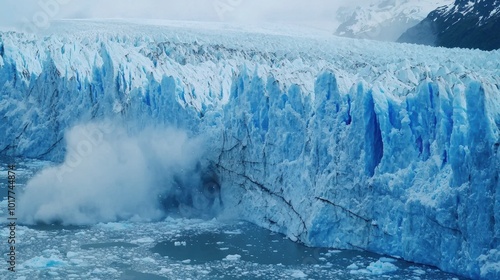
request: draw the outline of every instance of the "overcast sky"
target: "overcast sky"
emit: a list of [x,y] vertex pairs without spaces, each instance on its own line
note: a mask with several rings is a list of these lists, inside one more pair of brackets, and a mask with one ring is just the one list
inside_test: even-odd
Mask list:
[[38,21],[42,24],[46,19],[73,18],[138,18],[207,21],[244,22],[287,21],[315,24],[321,22],[330,22],[335,23],[335,12],[339,6],[353,5],[353,1],[357,5],[371,0],[359,0],[355,1],[345,0],[162,0],[45,0],[2,0],[2,5],[0,11],[0,26],[11,26],[23,24],[29,21]]

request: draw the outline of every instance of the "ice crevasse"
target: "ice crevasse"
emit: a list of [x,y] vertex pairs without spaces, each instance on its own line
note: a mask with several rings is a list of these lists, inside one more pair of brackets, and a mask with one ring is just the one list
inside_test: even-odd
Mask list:
[[472,278],[500,279],[500,52],[436,48],[340,38],[312,32],[306,34],[290,29],[236,28],[173,22],[161,25],[114,22],[66,22],[55,26],[52,35],[38,36],[9,32],[0,33],[0,111],[3,119],[0,125],[0,152],[59,161],[64,157],[64,133],[77,123],[111,118],[134,122],[139,126],[146,124],[177,126],[208,138],[209,152],[206,156],[220,175],[224,208],[259,225],[285,234],[308,245],[369,250],[431,265]]

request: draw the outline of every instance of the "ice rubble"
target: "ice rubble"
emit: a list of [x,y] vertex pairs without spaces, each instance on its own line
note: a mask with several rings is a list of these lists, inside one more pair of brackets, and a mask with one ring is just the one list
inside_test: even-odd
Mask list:
[[401,257],[407,260],[435,265],[445,270],[476,278],[499,278],[500,210],[499,155],[500,135],[500,53],[426,47],[337,38],[313,32],[307,34],[285,30],[232,28],[176,22],[143,25],[115,22],[66,21],[56,26],[51,36],[41,37],[11,33],[0,33],[0,112],[8,119],[0,124],[0,151],[14,153],[10,143],[17,143],[17,155],[61,160],[64,153],[63,136],[68,127],[93,120],[112,119],[141,126],[148,124],[169,125],[190,130],[193,135],[204,135],[209,152],[205,160],[216,166],[222,181],[222,198],[227,211],[311,245],[344,248],[358,248]]
[[[258,257],[251,257],[254,253],[266,248],[273,241],[284,239],[281,235],[261,231],[251,224],[245,223],[225,223],[214,219],[209,221],[190,219],[169,219],[156,223],[135,223],[131,222],[109,223],[102,223],[87,227],[50,229],[19,227],[19,264],[15,279],[185,279],[245,278],[290,279],[294,274],[297,278],[328,279],[379,279],[385,277],[396,279],[450,279],[454,276],[442,272],[434,268],[422,266],[412,266],[399,260],[393,264],[401,268],[396,272],[385,271],[383,275],[367,273],[352,274],[347,267],[349,262],[354,262],[360,267],[368,267],[379,260],[380,256],[352,251],[344,251],[331,256],[326,249],[315,248],[297,260],[295,264],[268,263],[259,261]],[[232,246],[233,254],[229,261],[224,253],[219,257],[210,256],[210,260],[203,261],[195,260],[177,259],[174,252],[159,254],[152,249],[159,241],[172,243],[181,238],[186,238],[192,241],[201,235],[208,235],[215,239],[201,241],[201,244],[211,244],[215,247],[219,247],[223,244],[212,244],[216,240],[225,240],[234,230],[241,230],[255,234],[260,237],[254,245],[252,254],[246,248],[245,243],[231,242],[224,243]],[[0,270],[0,279],[10,279],[12,275],[8,270]],[[149,239],[152,235],[156,239],[155,243],[141,242],[134,245],[136,239]],[[290,245],[280,243],[279,254],[285,254]],[[8,237],[8,229],[1,228],[0,237]],[[191,249],[193,258],[204,258],[196,255],[195,247]]]

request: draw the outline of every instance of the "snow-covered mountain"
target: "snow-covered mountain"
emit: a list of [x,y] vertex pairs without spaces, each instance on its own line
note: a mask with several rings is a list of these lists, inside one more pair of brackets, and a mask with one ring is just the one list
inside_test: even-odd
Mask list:
[[[500,53],[356,40],[290,29],[248,28],[230,28],[217,25],[173,22],[147,25],[122,22],[66,21],[55,25],[50,36],[43,37],[14,33],[0,33],[0,140],[0,153],[62,161],[64,157],[64,134],[74,125],[102,120],[130,124],[130,133],[143,126],[176,126],[205,139],[206,151],[203,160],[211,165],[220,183],[224,211],[279,232],[310,245],[343,248],[357,248],[400,257],[411,261],[434,265],[444,270],[475,278],[500,279]],[[75,218],[64,215],[72,210],[99,212],[99,205],[63,205],[57,195],[49,195],[24,210],[24,220],[75,222]],[[52,185],[58,175],[34,182]],[[18,201],[37,197],[28,186],[26,195]],[[127,161],[127,154],[122,154],[119,161]]]
[[500,49],[500,0],[457,0],[452,4],[439,8],[430,13],[423,21],[403,34],[398,40],[402,42],[448,47],[476,48],[486,50]]
[[336,35],[357,38],[371,39],[387,41],[395,41],[408,29],[417,24],[426,17],[428,13],[441,6],[450,4],[454,0],[424,0],[420,1],[410,0],[372,0],[368,5],[353,7],[341,7],[337,13],[337,18],[341,23],[335,33]]

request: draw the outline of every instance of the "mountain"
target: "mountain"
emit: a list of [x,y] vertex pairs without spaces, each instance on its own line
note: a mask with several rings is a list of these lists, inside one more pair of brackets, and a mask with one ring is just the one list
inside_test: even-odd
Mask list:
[[[91,161],[84,161],[90,150],[122,149],[114,164],[125,163],[144,171],[148,181],[118,181],[112,188],[126,184],[149,184],[152,193],[170,182],[161,180],[172,167],[157,168],[157,164],[137,154],[134,143],[152,143],[140,141],[101,145],[98,140],[114,138],[112,131],[102,137],[93,130],[76,135],[67,131],[78,125],[100,122],[125,124],[128,135],[139,134],[143,127],[173,127],[185,130],[192,137],[202,137],[195,145],[203,148],[202,166],[211,166],[210,184],[219,189],[224,215],[247,220],[309,245],[340,248],[355,248],[403,258],[410,261],[437,266],[443,270],[478,279],[500,279],[500,151],[500,52],[442,48],[342,38],[318,31],[302,32],[292,29],[254,28],[243,26],[234,28],[216,24],[172,22],[133,23],[118,21],[63,21],[54,25],[48,36],[36,36],[12,32],[0,33],[0,154],[53,160],[61,165],[41,174],[19,198],[22,215],[19,220],[58,221],[70,225],[79,219],[69,213],[106,222],[115,205],[121,196],[105,198],[110,204],[103,206],[91,199],[82,204],[64,203],[64,195],[53,191],[55,186],[70,186],[76,182],[66,181],[73,169],[88,184],[96,174],[84,170],[99,169],[109,183],[114,167],[97,165],[108,161],[104,152]],[[154,137],[153,146],[173,147],[169,137]],[[152,147],[142,147],[159,162]],[[44,189],[49,195],[39,196]]]
[[420,23],[403,34],[398,40],[400,42],[412,43],[446,47],[475,48],[483,50],[492,50],[500,48],[500,0],[456,0],[453,4],[439,8],[433,11]]
[[452,3],[452,0],[425,0],[421,1],[407,0],[372,0],[369,5],[365,6],[349,7],[341,7],[338,11],[336,16],[338,21],[341,23],[334,34],[341,36],[356,38],[372,39],[386,41],[395,41],[408,29],[419,23],[423,19],[433,10],[438,7]]

